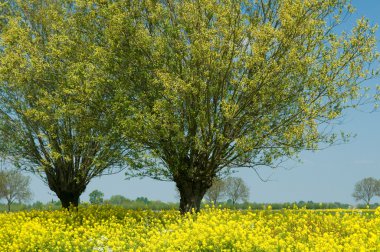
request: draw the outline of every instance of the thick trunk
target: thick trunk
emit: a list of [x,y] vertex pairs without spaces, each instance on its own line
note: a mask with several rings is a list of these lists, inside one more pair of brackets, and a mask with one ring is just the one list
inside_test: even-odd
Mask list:
[[200,209],[201,202],[206,192],[211,185],[207,185],[203,183],[197,182],[191,182],[184,180],[179,180],[175,182],[177,183],[176,184],[180,194],[180,205],[179,209],[182,215],[183,214],[194,211],[199,213]]
[[202,199],[203,199],[203,195],[194,193],[192,194],[181,195],[180,204],[180,209],[179,209],[182,214],[184,214],[188,212],[194,212],[192,211],[198,212],[200,211],[200,207]]
[[68,209],[69,209],[70,205],[72,207],[78,207],[80,194],[82,193],[78,192],[68,192],[62,191],[58,193],[57,194],[57,195],[61,202],[62,207]]
[[[47,181],[50,189],[55,192],[58,198],[60,199],[62,207],[68,209],[71,207],[78,207],[80,195],[84,192],[86,188],[86,184],[84,180],[69,174],[69,175],[65,174],[61,172],[62,173],[54,173],[56,174],[47,173]],[[59,171],[64,170],[68,171],[72,168],[68,167],[63,167],[65,168],[58,169]]]

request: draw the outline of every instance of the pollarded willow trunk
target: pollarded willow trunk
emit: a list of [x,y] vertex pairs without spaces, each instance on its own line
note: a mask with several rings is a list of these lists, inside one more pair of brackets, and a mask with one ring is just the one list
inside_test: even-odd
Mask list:
[[69,209],[70,205],[72,207],[78,207],[79,203],[79,198],[81,194],[81,192],[75,192],[61,191],[56,193],[61,202],[62,208],[63,208]]
[[85,191],[86,187],[86,182],[74,176],[70,176],[70,174],[60,173],[58,172],[53,175],[51,174],[47,174],[47,181],[50,189],[55,192],[58,198],[60,199],[62,207],[63,208],[69,209],[69,207],[78,207],[80,195]]
[[200,210],[201,202],[204,196],[207,191],[211,186],[211,183],[206,183],[198,181],[193,181],[189,179],[188,180],[183,178],[182,178],[175,181],[180,194],[180,205],[179,209],[182,215],[183,214],[195,211],[195,212],[199,212]]

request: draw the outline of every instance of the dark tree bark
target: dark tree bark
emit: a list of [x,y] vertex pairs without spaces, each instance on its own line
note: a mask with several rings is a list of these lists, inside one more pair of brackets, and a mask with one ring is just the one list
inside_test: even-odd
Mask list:
[[366,205],[370,205],[370,203],[371,197],[368,196],[366,200],[365,199]]
[[7,212],[10,212],[11,208],[11,204],[12,202],[8,200],[7,203]]
[[61,202],[62,208],[64,208],[69,209],[70,205],[72,207],[78,207],[79,203],[80,192],[72,192],[62,191],[58,193],[56,193]]
[[199,213],[202,199],[207,191],[211,186],[211,183],[207,183],[200,181],[196,181],[182,177],[176,180],[175,181],[177,187],[180,194],[180,205],[179,209],[182,215],[183,214],[194,211]]
[[67,176],[57,177],[47,175],[47,179],[48,183],[50,189],[55,192],[57,196],[61,202],[62,208],[68,209],[71,207],[78,207],[80,195],[85,191],[87,185],[85,181],[81,181],[81,179],[69,178]]

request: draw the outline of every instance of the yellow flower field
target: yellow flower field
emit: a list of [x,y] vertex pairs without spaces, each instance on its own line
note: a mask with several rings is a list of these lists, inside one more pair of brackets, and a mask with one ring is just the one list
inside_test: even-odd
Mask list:
[[81,208],[77,212],[61,211],[35,211],[0,214],[0,251],[343,251],[380,251],[380,208],[376,210],[327,210],[323,211],[299,209],[275,211],[269,210],[242,211],[213,208],[206,208],[198,214],[182,216],[176,211],[164,211],[160,212],[128,210],[121,208],[105,206]]

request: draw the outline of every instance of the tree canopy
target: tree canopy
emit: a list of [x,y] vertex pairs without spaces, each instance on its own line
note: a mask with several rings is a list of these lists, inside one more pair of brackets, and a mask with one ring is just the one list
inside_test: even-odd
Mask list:
[[0,140],[8,159],[22,168],[39,174],[60,199],[64,207],[78,204],[78,198],[92,178],[104,174],[112,168],[130,165],[127,176],[148,176],[158,179],[174,181],[180,193],[180,208],[182,212],[199,210],[201,200],[216,178],[234,168],[266,166],[274,167],[283,159],[295,157],[302,149],[317,150],[319,146],[333,144],[338,137],[331,125],[347,109],[359,105],[365,91],[362,83],[377,73],[372,71],[370,64],[377,60],[375,30],[365,18],[360,19],[350,32],[337,33],[336,28],[350,11],[349,0],[260,0],[256,1],[174,0],[113,1],[95,0],[12,0],[0,4]]
[[[127,3],[122,1],[107,4],[103,1],[83,1],[65,0],[55,1],[15,0],[1,3],[0,30],[0,122],[1,142],[8,159],[23,169],[39,174],[42,178],[57,195],[62,202],[62,206],[67,207],[71,204],[77,205],[79,196],[92,178],[107,173],[112,168],[120,168],[128,154],[125,141],[121,142],[120,132],[114,123],[115,114],[112,102],[117,98],[114,85],[117,81],[113,71],[117,70],[114,52],[118,45],[119,34],[128,34],[129,25],[125,17],[129,15],[126,9]],[[124,43],[128,43],[128,38],[124,37]],[[124,79],[124,86],[129,84]],[[134,60],[128,60],[132,65]],[[127,57],[125,49],[123,55]]]
[[283,158],[294,158],[302,149],[316,150],[322,145],[329,145],[338,139],[337,132],[331,129],[332,122],[341,116],[343,111],[358,104],[364,92],[362,82],[376,74],[371,69],[371,63],[377,60],[375,30],[365,18],[360,19],[350,32],[338,33],[335,28],[346,14],[350,12],[349,1],[344,0],[330,1],[313,0],[231,1],[202,0],[198,1],[148,1],[141,1],[141,14],[136,22],[144,28],[141,32],[141,68],[144,73],[144,82],[129,101],[135,109],[132,117],[121,118],[122,124],[129,126],[123,136],[133,139],[145,148],[145,169],[128,170],[128,176],[150,176],[157,179],[175,181],[181,196],[180,207],[181,211],[199,210],[200,202],[215,177],[234,168],[266,166],[275,167]]

